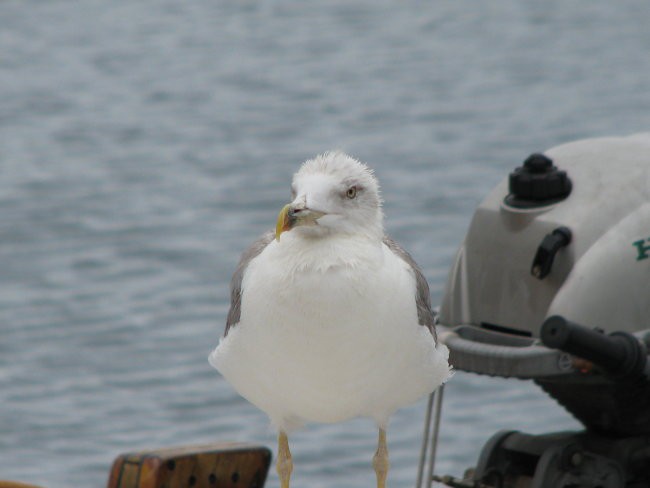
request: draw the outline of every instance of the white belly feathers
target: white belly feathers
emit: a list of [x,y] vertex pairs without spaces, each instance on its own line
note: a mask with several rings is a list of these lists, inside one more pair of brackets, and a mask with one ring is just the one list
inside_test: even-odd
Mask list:
[[384,246],[351,239],[321,240],[314,246],[299,246],[298,238],[290,235],[280,244],[274,241],[250,263],[242,283],[242,302],[240,322],[232,328],[210,357],[210,361],[241,395],[267,413],[277,427],[285,430],[302,425],[306,421],[335,422],[358,416],[368,416],[385,425],[389,416],[400,407],[412,403],[438,386],[448,374],[446,346],[435,347],[434,339],[427,328],[418,324],[415,300],[415,281],[407,264]]

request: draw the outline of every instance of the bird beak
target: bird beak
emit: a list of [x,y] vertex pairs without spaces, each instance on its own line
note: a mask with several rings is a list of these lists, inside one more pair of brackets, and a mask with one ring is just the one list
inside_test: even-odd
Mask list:
[[280,240],[280,236],[283,232],[288,231],[297,226],[306,225],[317,225],[317,219],[325,215],[327,213],[307,208],[304,203],[294,203],[296,202],[285,205],[279,213],[276,225],[276,233],[275,237],[278,242]]

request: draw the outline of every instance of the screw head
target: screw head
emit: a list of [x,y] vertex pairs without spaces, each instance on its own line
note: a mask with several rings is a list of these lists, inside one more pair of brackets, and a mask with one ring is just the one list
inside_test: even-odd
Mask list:
[[570,462],[572,466],[577,467],[581,465],[583,461],[584,457],[582,453],[583,452],[577,451],[572,454],[570,458]]

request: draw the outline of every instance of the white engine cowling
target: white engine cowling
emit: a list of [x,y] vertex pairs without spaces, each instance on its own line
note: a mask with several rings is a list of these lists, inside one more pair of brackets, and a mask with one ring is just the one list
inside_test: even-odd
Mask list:
[[[450,272],[439,316],[440,323],[449,327],[468,324],[538,337],[540,328],[546,318],[557,314],[575,322],[603,329],[634,332],[650,329],[650,133],[625,136],[582,140],[555,147],[543,153],[570,179],[569,194],[556,198],[541,198],[521,204],[511,194],[512,182],[505,178],[478,207]],[[548,274],[541,279],[532,273],[533,261],[544,238],[560,227],[570,228],[571,242],[558,249]]]

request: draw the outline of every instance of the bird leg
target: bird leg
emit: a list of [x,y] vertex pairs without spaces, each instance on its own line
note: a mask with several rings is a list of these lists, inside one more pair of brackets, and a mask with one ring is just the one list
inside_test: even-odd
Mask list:
[[377,450],[373,457],[373,467],[375,471],[377,480],[377,488],[385,488],[386,481],[389,465],[388,451],[386,441],[386,432],[383,428],[379,428],[379,433]]
[[276,464],[276,468],[281,482],[281,488],[289,488],[290,477],[293,469],[293,464],[288,442],[288,438],[285,432],[280,431],[278,437],[278,455]]

